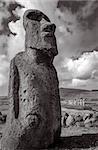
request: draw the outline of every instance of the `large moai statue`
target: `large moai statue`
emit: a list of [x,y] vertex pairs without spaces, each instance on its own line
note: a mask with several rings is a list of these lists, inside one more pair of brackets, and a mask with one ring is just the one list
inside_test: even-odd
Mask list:
[[11,61],[10,69],[9,90],[9,94],[10,104],[9,113],[7,119],[6,128],[1,141],[2,150],[33,150],[37,149],[46,148],[50,145],[57,141],[60,135],[61,129],[61,111],[59,91],[59,84],[58,80],[57,73],[53,65],[53,61],[54,57],[58,54],[57,48],[56,39],[54,34],[56,26],[50,22],[49,18],[44,14],[38,10],[28,10],[24,13],[23,22],[24,28],[26,32],[25,39],[25,51],[17,54]]

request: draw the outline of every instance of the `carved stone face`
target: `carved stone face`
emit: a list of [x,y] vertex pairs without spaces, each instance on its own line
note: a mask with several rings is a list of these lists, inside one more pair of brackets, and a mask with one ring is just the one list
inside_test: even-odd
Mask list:
[[25,30],[26,30],[26,48],[30,47],[35,48],[43,52],[48,54],[51,57],[53,57],[57,55],[58,54],[57,47],[56,39],[54,34],[55,32],[56,27],[55,24],[52,24],[49,19],[48,17],[38,10],[27,10],[24,15],[24,22],[23,22]]

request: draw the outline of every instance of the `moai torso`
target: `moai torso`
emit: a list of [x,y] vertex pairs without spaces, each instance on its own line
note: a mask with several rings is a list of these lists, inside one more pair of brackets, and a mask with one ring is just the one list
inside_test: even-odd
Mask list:
[[10,101],[10,106],[8,119],[7,124],[7,128],[2,139],[2,150],[28,150],[36,148],[45,148],[52,144],[59,138],[61,129],[61,123],[60,119],[61,115],[60,98],[59,93],[59,84],[57,76],[57,73],[50,59],[46,53],[44,57],[44,53],[41,51],[37,52],[37,48],[27,47],[25,52],[22,52],[16,55],[11,62],[10,71],[9,93]]

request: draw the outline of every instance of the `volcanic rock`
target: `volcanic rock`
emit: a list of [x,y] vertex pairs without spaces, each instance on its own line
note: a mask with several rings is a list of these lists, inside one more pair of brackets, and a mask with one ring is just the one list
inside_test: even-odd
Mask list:
[[[7,119],[6,129],[3,135],[1,142],[2,150],[29,150],[45,148],[52,144],[58,140],[61,132],[61,109],[59,91],[59,83],[56,70],[53,65],[53,61],[54,57],[58,54],[56,40],[54,33],[55,31],[55,25],[51,23],[49,19],[46,15],[41,12],[37,10],[27,10],[24,15],[24,27],[26,31],[25,44],[25,51],[19,53],[12,59],[10,67],[9,94],[10,103],[9,112]],[[72,121],[71,117],[68,122]]]

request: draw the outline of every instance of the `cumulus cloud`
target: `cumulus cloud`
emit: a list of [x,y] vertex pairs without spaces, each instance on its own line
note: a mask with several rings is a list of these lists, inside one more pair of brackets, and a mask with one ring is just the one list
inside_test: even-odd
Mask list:
[[87,89],[91,90],[94,89],[98,89],[98,77],[96,81],[96,79],[91,80],[93,79],[82,80],[78,79],[72,79],[72,82],[68,85],[69,87],[78,88]]
[[72,83],[71,81],[70,86],[76,87],[88,85],[93,82],[90,81],[94,81],[95,83],[95,79],[96,80],[98,84],[98,53],[97,51],[93,51],[91,52],[87,52],[83,53],[80,57],[76,59],[70,58],[65,58],[65,61],[63,62],[63,66],[65,69],[67,73],[68,71],[70,78],[71,80],[72,78]]
[[7,55],[7,49],[8,37],[6,35],[2,35],[1,37],[0,35],[0,55],[3,54]]
[[0,87],[7,83],[8,81],[8,77],[7,77],[9,66],[9,62],[7,56],[3,55],[0,55]]
[[20,8],[24,7],[22,6],[16,2],[11,0],[8,1],[8,2],[4,0],[5,1],[0,0],[1,7],[0,10],[0,28],[1,26],[0,31],[0,35],[5,34],[6,35],[15,34],[11,32],[8,26],[9,22],[13,21],[16,22],[19,18],[19,16],[14,14],[14,10],[18,7]]
[[69,57],[74,56],[78,56],[80,55],[82,51],[90,51],[96,47],[97,45],[98,47],[98,1],[94,0],[92,1],[86,0],[87,1],[71,0],[69,1],[65,0],[59,0],[57,4],[57,8],[55,13],[58,19],[57,24],[58,24],[57,29],[58,44],[59,50],[60,55]]
[[[72,17],[76,16],[77,24],[75,25],[78,25],[82,27],[84,28],[82,29],[92,29],[94,27],[96,20],[98,16],[98,2],[97,0],[89,1],[90,0],[82,1],[77,0],[73,1],[74,0],[69,1],[63,0],[64,1],[60,0],[59,0],[57,6],[57,7],[60,11],[60,12],[64,13],[68,15],[68,12],[72,14],[71,16],[74,16]],[[67,20],[63,18],[62,18],[64,22],[68,24],[73,23],[73,19],[71,22],[71,19],[68,23],[68,20]],[[61,17],[60,14],[59,17]]]
[[75,87],[84,87],[87,83],[88,81],[77,79],[72,79],[72,84],[71,82],[70,86]]
[[[13,38],[16,34],[16,33],[11,31],[8,24],[12,21],[15,22],[20,18],[17,13],[16,15],[14,12],[16,9],[16,8],[20,9],[24,7],[22,6],[16,2],[14,1],[16,0],[0,0],[0,95],[7,95],[8,81],[9,65],[9,50],[8,52],[9,42],[10,38],[8,37],[13,36]],[[14,46],[13,50],[15,48]]]
[[19,21],[20,16],[19,18],[18,12],[17,14],[14,13],[17,7],[19,9],[23,8],[23,6],[13,0],[0,0],[0,54],[2,54],[2,53],[7,55],[8,54],[8,50],[7,50],[9,42],[9,36],[13,36],[13,38],[16,34],[16,33],[11,31],[9,27],[9,24],[11,21],[16,22],[18,19]]
[[1,96],[6,95],[7,95],[8,89],[8,83],[9,77],[8,76],[9,72],[9,68],[10,64],[7,56],[3,54],[1,54],[0,57],[0,95],[3,95]]
[[[84,86],[84,84],[86,84],[93,87],[97,87],[96,82],[95,82],[98,78],[98,68],[96,67],[97,61],[97,59],[94,60],[95,55],[97,57],[96,51],[94,52],[89,53],[89,52],[90,51],[96,47],[98,47],[98,27],[97,29],[98,23],[98,3],[96,0],[90,1],[89,0],[85,1],[81,1],[77,0],[73,1],[61,0],[26,0],[0,0],[0,52],[0,56],[4,55],[10,59],[12,59],[15,55],[17,53],[24,50],[24,46],[25,34],[23,27],[23,22],[22,18],[23,14],[26,9],[38,9],[44,12],[50,18],[52,22],[56,23],[57,28],[56,30],[56,34],[59,53],[54,62],[54,66],[55,65],[57,69],[60,82],[60,85],[63,85],[65,87],[70,86],[68,87],[73,87]],[[5,66],[7,72],[5,73],[1,71],[0,78],[1,80],[0,81],[7,81],[7,76],[4,75],[7,74],[8,76],[8,70]],[[4,85],[8,85],[7,84],[6,82],[5,83],[1,82],[0,86],[4,89]],[[71,56],[78,57],[78,59],[73,59],[68,57],[73,57]],[[83,54],[81,56],[81,52],[84,52]],[[88,66],[87,69],[83,69],[87,67],[84,66]],[[86,54],[84,51],[88,51]]]
[[3,26],[3,22],[2,24],[3,20],[3,19],[7,18],[11,15],[10,14],[6,8],[6,4],[5,1],[0,1],[0,31],[2,34]]
[[12,22],[10,24],[9,22],[9,27],[11,31],[16,33],[16,36],[12,35],[9,36],[8,46],[7,49],[10,61],[15,55],[16,54],[21,51],[24,51],[25,49],[25,42],[24,44],[25,40],[25,35],[24,30],[22,24],[22,20],[21,22],[20,20],[16,22],[16,24]]
[[83,79],[85,80],[91,78],[92,74],[94,75],[94,71],[97,70],[98,70],[98,52],[96,51],[92,51],[94,52],[87,52],[82,54],[80,58],[79,56],[79,58],[74,60],[70,58],[69,60],[68,58],[66,65],[64,66],[68,68],[68,72],[69,70],[72,74],[74,78]]
[[91,79],[92,78],[93,79],[97,79],[98,81],[98,69],[97,71],[96,69],[92,71]]

